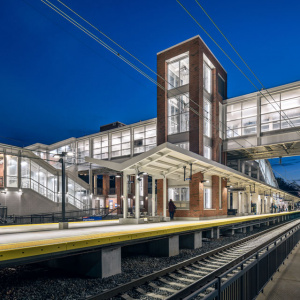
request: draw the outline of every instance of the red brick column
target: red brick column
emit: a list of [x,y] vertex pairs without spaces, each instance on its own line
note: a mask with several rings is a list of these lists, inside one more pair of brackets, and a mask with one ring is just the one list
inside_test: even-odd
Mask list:
[[[158,179],[157,182],[157,214],[159,217],[159,215],[163,216],[163,179]],[[167,201],[166,206],[168,212],[168,194],[166,200]],[[168,188],[168,179],[167,181],[167,190]],[[167,211],[167,215],[168,217],[168,213]]]
[[119,177],[115,177],[115,186],[117,198],[117,203],[119,207],[122,207],[123,205],[121,199],[121,193],[122,195],[121,186],[121,179],[123,178]]
[[103,175],[103,196],[107,197],[109,193],[109,185],[110,179],[109,175]]

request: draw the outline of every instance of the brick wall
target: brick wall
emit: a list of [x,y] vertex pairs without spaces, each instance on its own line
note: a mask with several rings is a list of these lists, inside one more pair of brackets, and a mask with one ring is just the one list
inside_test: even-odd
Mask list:
[[213,69],[212,98],[212,115],[213,113],[212,122],[213,126],[212,133],[212,159],[219,162],[220,160],[220,145],[223,143],[219,137],[219,102],[222,102],[222,97],[218,94],[217,85],[218,74],[220,74],[225,81],[225,96],[227,93],[227,75],[225,71],[206,46],[198,36],[192,39],[170,49],[158,54],[157,59],[157,72],[162,78],[158,77],[157,76],[158,83],[164,87],[166,91],[162,90],[159,86],[157,89],[157,144],[159,145],[167,141],[167,94],[168,84],[162,79],[163,77],[167,82],[167,66],[166,61],[183,53],[189,51],[189,64],[190,76],[189,83],[190,107],[199,112],[199,116],[190,110],[190,129],[189,133],[190,151],[203,155],[203,52],[216,68]]
[[[163,179],[158,179],[157,182],[157,215],[159,215],[163,216]],[[168,201],[168,196],[166,200]],[[168,207],[168,202],[167,204],[167,209]],[[168,184],[167,185],[168,187]],[[167,214],[168,216],[168,213]]]
[[103,196],[107,197],[109,193],[109,187],[110,179],[109,175],[103,175]]

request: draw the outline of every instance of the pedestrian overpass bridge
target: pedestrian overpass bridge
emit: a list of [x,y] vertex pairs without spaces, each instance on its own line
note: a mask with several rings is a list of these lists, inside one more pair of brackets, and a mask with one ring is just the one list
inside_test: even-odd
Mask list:
[[225,120],[224,137],[223,149],[227,154],[228,161],[237,159],[244,160],[253,160],[300,155],[300,81],[292,83],[233,98],[228,99],[224,101],[223,114],[223,120]]

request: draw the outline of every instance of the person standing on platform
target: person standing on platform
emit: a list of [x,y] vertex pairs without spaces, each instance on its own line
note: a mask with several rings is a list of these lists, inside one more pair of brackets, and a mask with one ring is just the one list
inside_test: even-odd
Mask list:
[[169,204],[169,211],[170,219],[173,220],[174,218],[174,214],[176,210],[176,207],[172,199],[170,199]]

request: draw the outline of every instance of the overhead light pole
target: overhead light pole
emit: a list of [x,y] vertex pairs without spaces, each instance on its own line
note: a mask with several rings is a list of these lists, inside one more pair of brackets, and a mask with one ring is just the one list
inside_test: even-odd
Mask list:
[[55,154],[54,157],[59,158],[59,161],[62,165],[62,220],[63,221],[59,222],[59,229],[67,229],[68,227],[68,222],[66,222],[65,211],[66,202],[65,200],[66,190],[65,185],[66,181],[65,170],[65,157],[68,156],[73,156],[73,153],[69,152],[63,152],[60,154]]

